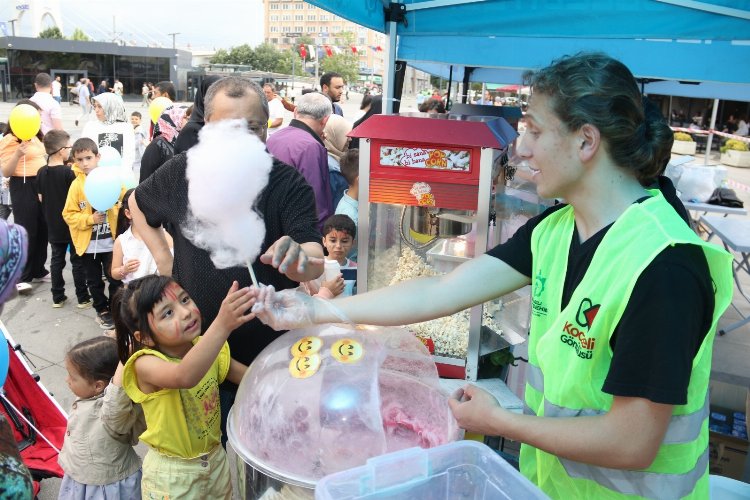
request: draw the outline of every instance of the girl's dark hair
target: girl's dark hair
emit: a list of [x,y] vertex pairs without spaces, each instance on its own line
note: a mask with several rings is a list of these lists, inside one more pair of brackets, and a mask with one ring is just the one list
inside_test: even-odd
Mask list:
[[531,86],[534,94],[539,93],[549,98],[553,111],[572,133],[587,123],[597,127],[600,132],[605,147],[613,161],[620,167],[631,171],[643,185],[650,185],[664,168],[664,158],[669,158],[673,137],[673,133],[660,113],[646,113],[636,80],[628,68],[622,63],[603,53],[582,53],[557,59],[548,67],[524,75],[525,84]]
[[125,232],[131,225],[130,219],[128,219],[125,213],[125,209],[129,209],[129,198],[133,192],[134,192],[135,188],[131,188],[125,192],[124,196],[123,196],[120,208],[118,212],[117,225],[117,229],[115,239]]
[[117,345],[114,339],[104,336],[100,336],[82,342],[74,346],[67,354],[67,358],[77,369],[81,376],[90,382],[101,381],[109,382],[116,370],[118,362],[118,356]]
[[[159,346],[147,318],[164,296],[164,291],[172,283],[177,282],[168,276],[159,276],[152,274],[134,280],[119,289],[112,300],[112,317],[115,323],[115,331],[117,335],[117,355],[124,364],[133,353],[146,347],[143,341],[148,339],[158,351]],[[135,331],[141,332],[141,341],[135,338]]]

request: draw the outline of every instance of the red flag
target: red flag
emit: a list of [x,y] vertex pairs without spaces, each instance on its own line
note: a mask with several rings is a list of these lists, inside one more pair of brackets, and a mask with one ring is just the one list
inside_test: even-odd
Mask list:
[[383,51],[383,48],[379,45],[375,47],[375,51],[378,52]]
[[300,57],[303,59],[305,59],[307,55],[307,53],[306,48],[304,44],[300,44],[299,51]]
[[356,54],[358,51],[356,47],[357,46],[352,45],[351,47],[352,53]]
[[333,56],[333,52],[330,46],[328,45],[324,45],[324,49],[328,57],[332,57]]

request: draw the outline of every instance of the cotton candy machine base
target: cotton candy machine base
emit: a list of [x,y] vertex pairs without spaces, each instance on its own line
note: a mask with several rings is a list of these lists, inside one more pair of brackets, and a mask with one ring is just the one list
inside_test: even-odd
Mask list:
[[435,366],[424,346],[407,331],[399,328],[373,328],[364,330],[329,325],[289,332],[272,343],[254,361],[241,383],[235,404],[231,410],[227,428],[230,444],[237,454],[238,486],[243,498],[270,500],[312,498],[315,482],[326,475],[364,464],[368,458],[416,446],[429,448],[450,442],[461,436],[448,407],[446,393],[441,390]]

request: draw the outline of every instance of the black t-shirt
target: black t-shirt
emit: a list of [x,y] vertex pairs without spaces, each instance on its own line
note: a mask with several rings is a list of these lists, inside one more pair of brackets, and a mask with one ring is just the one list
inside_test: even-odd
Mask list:
[[[693,360],[711,324],[714,307],[713,287],[706,258],[701,248],[695,245],[677,245],[664,249],[644,270],[637,281],[624,312],[612,335],[610,343],[613,350],[613,359],[602,390],[615,396],[640,397],[659,403],[679,405],[687,403],[687,392]],[[539,223],[564,205],[557,205],[531,219],[506,242],[490,250],[488,254],[501,260],[525,276],[532,277],[531,233]],[[566,307],[575,289],[583,278],[599,245],[609,229],[610,224],[581,244],[576,228],[570,244],[568,265],[563,291],[561,308]],[[680,203],[676,198],[672,199],[664,193],[671,204]],[[679,214],[686,213],[681,205],[675,208]]]
[[141,159],[140,174],[139,182],[142,182],[152,175],[156,170],[174,156],[174,146],[167,141],[163,136],[159,136],[148,144],[144,151]]
[[62,217],[62,213],[66,200],[69,188],[75,177],[71,167],[63,165],[55,166],[46,165],[38,170],[37,177],[37,192],[42,195],[42,210],[48,226],[48,241],[52,243],[64,243],[71,242],[70,229]]
[[[151,176],[137,187],[135,193],[138,205],[151,227],[157,227],[165,223],[171,223],[174,246],[173,276],[195,301],[202,314],[204,332],[217,316],[221,304],[233,281],[237,280],[241,287],[249,286],[251,282],[248,270],[243,267],[216,269],[207,251],[196,247],[183,235],[180,228],[188,213],[188,182],[186,178],[187,158],[185,153],[176,156],[162,166]],[[322,238],[316,227],[317,219],[315,202],[312,188],[294,168],[274,159],[268,182],[256,204],[256,209],[263,217],[267,232],[261,248],[261,254],[282,236],[287,235],[298,243],[320,242]],[[250,364],[259,352],[284,332],[277,332],[255,319],[234,331],[228,338],[232,357],[245,364]],[[253,269],[259,282],[274,286],[277,290],[297,287],[298,283],[291,280],[277,270],[256,260]]]

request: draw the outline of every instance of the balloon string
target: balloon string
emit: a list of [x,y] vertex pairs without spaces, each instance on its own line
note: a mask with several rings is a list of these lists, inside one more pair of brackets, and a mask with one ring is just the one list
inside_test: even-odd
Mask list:
[[100,226],[97,222],[96,227],[96,231],[95,246],[94,253],[93,257],[96,258],[97,252],[99,236]]
[[23,182],[25,185],[26,179],[26,156],[24,153],[23,160]]

